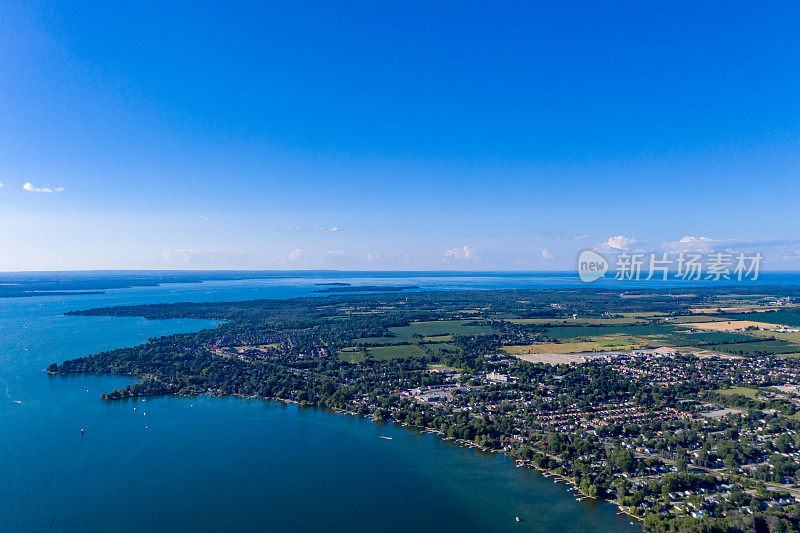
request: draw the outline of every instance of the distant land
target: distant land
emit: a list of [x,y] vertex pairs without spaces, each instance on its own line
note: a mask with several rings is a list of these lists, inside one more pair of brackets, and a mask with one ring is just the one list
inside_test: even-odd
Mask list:
[[[175,283],[201,283],[207,281],[224,281],[256,279],[307,278],[356,276],[363,277],[380,277],[397,275],[395,272],[299,271],[66,271],[62,272],[8,272],[0,273],[0,298],[87,294],[97,294],[110,289],[119,289]],[[338,282],[314,283],[314,285],[343,289],[349,287],[349,283]],[[450,276],[463,275],[463,273],[449,272],[421,273],[419,275]],[[391,288],[374,288],[368,290],[398,290]],[[354,288],[347,290],[362,291],[365,289]]]
[[[27,297],[66,294],[85,294],[90,291],[95,294],[111,289],[153,286],[172,283],[201,283],[207,281],[226,281],[256,279],[314,278],[381,278],[402,276],[459,277],[466,275],[461,271],[357,271],[323,270],[282,271],[274,270],[234,270],[184,271],[95,270],[91,271],[50,271],[0,272],[0,298],[13,297]],[[571,272],[469,272],[468,276],[479,277],[528,276],[533,277],[551,276],[558,274],[576,276]],[[314,286],[344,288],[351,287],[349,282],[315,282]],[[367,290],[394,290],[398,289],[375,288]],[[363,293],[363,289],[348,289]]]
[[351,286],[348,284],[344,284],[348,286],[336,286],[315,290],[312,292],[319,293],[353,292],[394,292],[406,290],[419,289],[419,286],[385,286],[375,285],[355,286]]

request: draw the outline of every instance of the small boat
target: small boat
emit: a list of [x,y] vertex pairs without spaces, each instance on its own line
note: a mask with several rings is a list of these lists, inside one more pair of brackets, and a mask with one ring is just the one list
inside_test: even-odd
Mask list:
[[386,436],[380,436],[378,437],[384,439],[388,440],[392,440],[392,437]]
[[519,516],[518,516],[515,518],[516,522],[520,522],[521,521]]
[[80,433],[83,434],[85,433],[85,429],[83,428],[81,428]]

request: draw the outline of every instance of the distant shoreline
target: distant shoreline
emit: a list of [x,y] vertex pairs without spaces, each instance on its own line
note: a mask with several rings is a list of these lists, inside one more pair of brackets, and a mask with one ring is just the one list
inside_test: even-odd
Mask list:
[[396,292],[406,290],[420,289],[420,286],[379,286],[337,286],[314,290],[313,293],[331,293],[354,292]]
[[[483,278],[530,280],[524,288],[537,289],[541,288],[598,289],[618,289],[637,290],[725,287],[737,286],[750,291],[770,286],[800,286],[800,271],[785,271],[763,272],[757,282],[696,282],[692,281],[646,282],[618,281],[611,275],[592,283],[582,283],[575,271],[407,271],[285,270],[191,270],[166,270],[152,271],[131,270],[127,271],[46,271],[0,272],[0,298],[70,295],[101,294],[106,290],[140,287],[155,287],[166,284],[201,284],[205,282],[298,279],[311,281],[314,287],[322,287],[313,292],[332,293],[341,292],[372,292],[336,279],[366,278],[385,283],[387,279],[408,280],[415,278],[474,278],[474,285]],[[373,292],[399,290],[390,286],[372,285],[365,283],[363,287],[381,287]],[[423,288],[409,285],[407,289]],[[502,288],[500,283],[492,289]]]

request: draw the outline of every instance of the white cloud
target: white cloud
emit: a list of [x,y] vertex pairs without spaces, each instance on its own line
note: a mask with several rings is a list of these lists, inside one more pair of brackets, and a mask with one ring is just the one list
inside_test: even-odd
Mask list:
[[466,245],[461,248],[453,248],[444,252],[445,260],[451,259],[454,260],[466,260],[477,259],[479,249]]
[[676,242],[666,242],[662,243],[663,250],[678,252],[707,252],[724,245],[733,242],[732,240],[726,240],[714,239],[706,237],[685,236]]
[[64,187],[56,187],[52,188],[46,187],[35,187],[32,183],[27,182],[22,186],[25,191],[41,193],[58,193],[64,191]]
[[544,248],[541,252],[542,257],[547,261],[554,259],[556,257],[554,253],[551,252],[548,248]]
[[289,253],[288,258],[291,261],[295,261],[301,258],[302,254],[302,249],[299,248],[294,250]]
[[329,227],[325,226],[304,227],[298,226],[288,226],[283,228],[286,231],[299,232],[308,231],[331,232],[336,232],[341,231],[340,227],[336,226]]
[[660,245],[662,249],[669,252],[685,252],[706,253],[723,250],[735,251],[739,251],[747,249],[760,249],[764,251],[768,249],[787,249],[796,247],[800,244],[800,240],[794,239],[785,240],[775,239],[755,239],[751,240],[737,239],[718,239],[706,237],[685,236],[678,241],[670,242],[665,242]]
[[611,252],[623,251],[627,251],[637,242],[636,239],[622,235],[619,235],[611,237],[605,242],[598,246],[599,250]]
[[160,253],[162,259],[169,262],[180,261],[187,263],[197,260],[202,260],[226,258],[226,259],[239,258],[252,255],[252,252],[245,252],[222,249],[194,249],[190,248],[182,249],[175,249],[169,248],[164,250]]
[[589,238],[589,235],[581,234],[563,233],[559,232],[547,231],[539,231],[537,230],[532,233],[539,236],[560,240],[581,240]]
[[0,188],[3,188],[4,186],[4,185],[1,181],[0,183]]
[[324,252],[324,255],[335,256],[343,256],[347,254],[348,253],[344,250],[337,250],[333,251],[328,251]]

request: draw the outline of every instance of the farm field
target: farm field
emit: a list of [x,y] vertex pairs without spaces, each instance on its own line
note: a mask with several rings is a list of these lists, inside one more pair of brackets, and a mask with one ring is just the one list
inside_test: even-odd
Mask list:
[[760,339],[748,334],[719,331],[690,332],[686,330],[683,331],[677,331],[665,334],[650,336],[649,339],[660,341],[669,346],[682,346],[705,347],[716,344],[729,344],[746,341],[758,342]]
[[690,309],[691,312],[697,314],[702,314],[717,313],[719,309],[724,312],[734,313],[753,312],[763,312],[772,308],[766,308],[762,306],[750,305],[743,304],[745,305],[741,305],[726,307],[727,306],[695,308]]
[[495,333],[494,329],[489,326],[478,326],[468,325],[470,321],[466,320],[454,320],[450,321],[440,321],[414,322],[407,326],[387,328],[394,336],[376,337],[368,337],[356,339],[355,343],[372,344],[400,344],[409,343],[414,340],[414,335],[419,335],[426,341],[443,341],[450,340],[453,335],[466,335],[470,336]]
[[800,313],[784,311],[766,311],[753,313],[739,314],[728,313],[716,316],[731,320],[742,320],[753,319],[757,321],[780,325],[785,325],[793,327],[800,327]]
[[631,317],[609,318],[579,317],[575,319],[570,318],[566,319],[543,318],[525,319],[527,318],[517,319],[509,319],[506,321],[516,324],[533,324],[559,326],[588,325],[610,325],[631,324],[644,321],[649,319],[649,317],[643,317],[639,318]]
[[691,316],[665,317],[670,319],[669,323],[673,324],[696,323],[702,323],[718,321],[723,321],[726,319],[712,316],[697,316],[693,315]]
[[[403,359],[411,357],[422,357],[428,355],[427,350],[435,355],[439,355],[446,350],[455,351],[459,350],[456,346],[445,343],[431,343],[420,346],[415,344],[395,344],[383,346],[368,347],[367,352],[372,359],[379,361],[397,359]],[[365,361],[364,352],[354,347],[341,349],[336,355],[342,360],[352,363],[359,363]]]
[[635,336],[665,334],[673,332],[675,328],[668,325],[625,325],[591,326],[573,326],[555,327],[547,328],[546,335],[554,339],[566,339],[584,337],[603,337],[614,334],[637,335]]
[[789,342],[798,344],[798,348],[800,351],[800,332],[787,332],[761,331],[755,331],[751,332],[754,336],[768,338],[774,338],[782,340]]
[[692,328],[719,331],[733,331],[745,329],[749,327],[753,327],[761,329],[773,328],[777,325],[773,323],[750,321],[752,320],[720,320],[718,321],[697,322],[683,323],[682,326]]
[[603,337],[590,340],[559,343],[541,343],[526,345],[511,345],[503,346],[503,350],[511,355],[555,353],[556,354],[569,354],[589,352],[624,351],[639,349],[647,347],[645,344],[635,342],[626,337]]
[[726,344],[707,345],[708,349],[740,355],[749,356],[764,354],[774,354],[778,355],[789,354],[793,354],[799,352],[800,346],[781,340],[766,340],[759,342],[750,342]]

